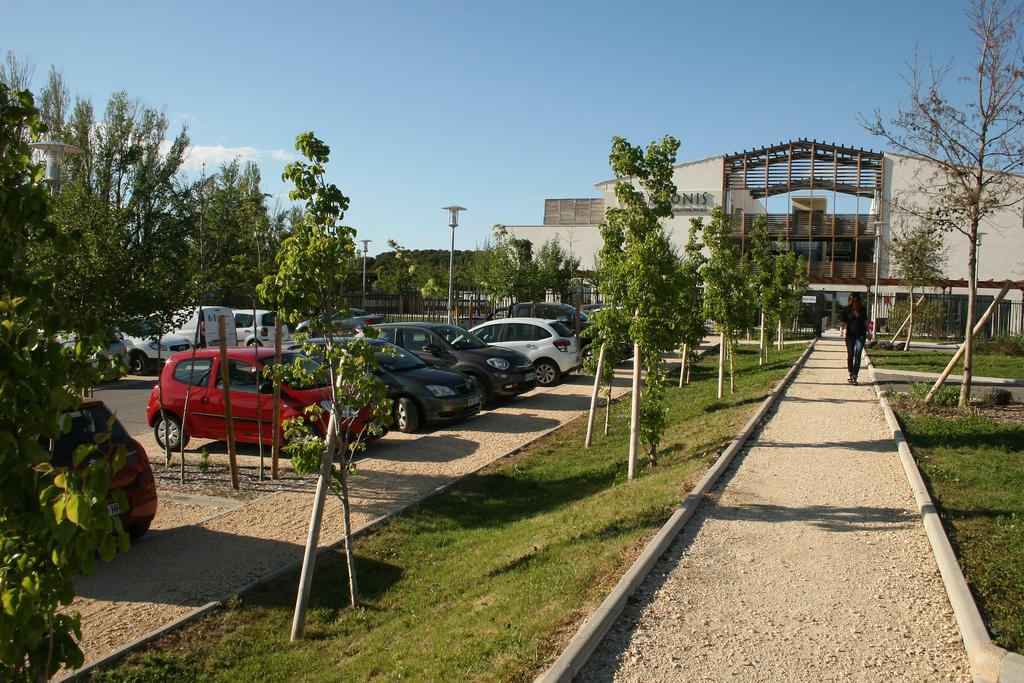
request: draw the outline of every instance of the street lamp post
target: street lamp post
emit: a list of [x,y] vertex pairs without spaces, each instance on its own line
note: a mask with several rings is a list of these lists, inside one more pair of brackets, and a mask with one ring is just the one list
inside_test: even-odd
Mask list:
[[368,250],[368,244],[373,241],[369,239],[362,239],[361,242],[363,246],[363,266],[362,289],[362,308],[366,310],[366,295],[367,287],[366,266],[366,262]]
[[453,284],[454,262],[454,249],[455,229],[458,224],[458,215],[460,211],[468,210],[463,207],[454,205],[442,208],[449,212],[449,224],[451,231],[450,265],[449,276],[448,301],[448,323],[452,325],[454,321],[453,314]]

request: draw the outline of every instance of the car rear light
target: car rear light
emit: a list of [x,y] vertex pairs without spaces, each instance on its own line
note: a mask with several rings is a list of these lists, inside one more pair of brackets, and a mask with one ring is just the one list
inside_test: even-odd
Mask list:
[[263,337],[268,337],[269,335],[268,329],[267,327],[263,327],[260,331],[260,335]]
[[564,352],[567,351],[571,343],[568,339],[561,338],[554,340],[553,345],[559,350]]

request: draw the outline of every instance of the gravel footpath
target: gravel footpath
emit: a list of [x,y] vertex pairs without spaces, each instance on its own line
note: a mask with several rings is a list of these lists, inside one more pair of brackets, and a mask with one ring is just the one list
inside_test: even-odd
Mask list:
[[[82,648],[88,663],[180,616],[302,556],[312,505],[312,479],[295,479],[286,460],[281,461],[283,471],[301,491],[285,491],[247,501],[227,500],[241,506],[212,518],[217,508],[162,500],[151,531],[129,551],[109,563],[99,563],[94,574],[76,581],[76,599],[70,609],[82,612]],[[455,426],[417,435],[394,433],[371,445],[352,482],[353,524],[356,529],[447,482],[483,466],[547,430],[574,419],[589,408],[592,379],[575,374],[557,387],[537,390]],[[320,542],[321,546],[342,538],[341,503],[336,497],[328,496]],[[629,388],[624,374],[617,378],[613,395],[619,396]],[[137,435],[151,453],[162,459],[147,433]],[[256,458],[241,456],[242,465]],[[217,455],[210,458],[217,465],[223,456]]]
[[890,434],[871,386],[847,385],[843,341],[822,339],[745,455],[737,460],[621,615],[578,678],[585,681],[744,680],[884,681],[969,680],[969,666],[948,601]]

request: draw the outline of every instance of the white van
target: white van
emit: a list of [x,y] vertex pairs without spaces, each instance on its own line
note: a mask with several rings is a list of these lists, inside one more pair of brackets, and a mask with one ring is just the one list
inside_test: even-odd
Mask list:
[[[194,344],[198,339],[197,348],[216,347],[220,342],[218,318],[224,317],[227,337],[226,343],[229,347],[237,345],[235,320],[231,309],[223,306],[199,306],[183,311],[188,317],[180,328],[173,330],[172,334],[183,336]],[[202,314],[202,320],[200,320],[200,309]]]
[[[236,327],[236,336],[239,345],[250,346],[274,346],[276,334],[276,312],[262,309],[233,309]],[[288,326],[282,323],[282,344],[290,343],[292,339]]]

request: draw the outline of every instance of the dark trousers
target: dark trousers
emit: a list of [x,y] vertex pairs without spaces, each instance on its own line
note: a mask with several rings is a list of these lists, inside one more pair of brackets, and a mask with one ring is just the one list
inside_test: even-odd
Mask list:
[[858,378],[862,354],[866,340],[866,336],[861,336],[855,337],[848,334],[845,339],[846,340],[848,369],[851,377],[855,380]]

